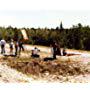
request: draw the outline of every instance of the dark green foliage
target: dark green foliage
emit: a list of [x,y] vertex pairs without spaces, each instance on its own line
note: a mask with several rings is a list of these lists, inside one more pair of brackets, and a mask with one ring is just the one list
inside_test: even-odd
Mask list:
[[[49,46],[51,42],[52,43],[54,41],[55,41],[62,47],[68,48],[81,49],[86,50],[90,50],[90,27],[88,26],[82,26],[79,22],[79,24],[75,26],[75,24],[72,28],[66,29],[64,29],[61,21],[60,27],[56,27],[56,29],[50,28],[52,29],[44,28],[36,28],[38,29],[32,28],[24,28],[26,31],[29,38],[30,39],[24,42],[30,44],[31,44],[35,45],[33,44],[42,45]],[[12,26],[10,26],[6,28],[4,27],[0,27],[0,39],[4,38],[7,41],[9,41],[12,37],[14,40],[21,39],[23,38],[21,33],[20,30],[21,29],[10,27]]]

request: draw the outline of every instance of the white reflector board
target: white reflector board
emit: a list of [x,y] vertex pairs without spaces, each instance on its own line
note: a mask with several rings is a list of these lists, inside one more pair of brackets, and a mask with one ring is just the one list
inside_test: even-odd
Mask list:
[[28,38],[26,31],[23,29],[22,28],[21,32],[23,36],[23,37],[26,41]]

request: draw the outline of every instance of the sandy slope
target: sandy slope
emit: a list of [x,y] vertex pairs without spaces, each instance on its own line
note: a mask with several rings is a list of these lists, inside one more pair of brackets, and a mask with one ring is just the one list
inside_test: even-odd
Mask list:
[[6,65],[6,63],[2,62],[0,62],[0,82],[9,83],[7,82],[12,83],[14,82],[15,83],[19,82],[18,83],[30,82],[30,78],[29,80],[28,77],[20,72],[16,71],[18,70],[13,69]]
[[[42,81],[42,79],[38,81],[34,80],[31,78],[23,74],[22,73],[15,70],[9,67],[4,63],[6,62],[0,62],[0,82],[31,82],[29,81],[34,82],[47,82],[47,80]],[[72,56],[64,57],[62,56],[58,57],[58,59],[63,60],[73,59],[74,60],[81,60],[86,63],[86,62],[90,62],[90,53],[89,53],[85,51],[70,50],[67,50],[68,53],[81,54],[81,55]],[[69,77],[70,81],[69,79],[69,82],[90,82],[90,75],[83,75],[85,76],[79,75],[81,76],[73,77]],[[45,57],[49,55],[50,55],[50,48],[49,47],[37,46],[40,50],[42,54],[41,58]],[[30,51],[36,46],[26,45],[25,45],[25,46],[26,51]],[[23,56],[24,58],[26,55],[26,57],[30,56],[30,52],[26,53],[28,52],[24,53],[23,54],[22,52],[21,57]],[[5,53],[8,53],[9,52],[8,45],[5,47],[7,48],[7,52]],[[0,58],[4,56],[0,55]]]

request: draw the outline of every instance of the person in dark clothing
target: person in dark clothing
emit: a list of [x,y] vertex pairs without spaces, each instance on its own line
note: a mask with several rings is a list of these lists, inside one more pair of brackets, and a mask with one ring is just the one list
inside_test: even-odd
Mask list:
[[18,41],[15,41],[15,55],[17,56],[19,44]]
[[57,51],[57,43],[55,42],[54,41],[52,45],[53,49],[53,59],[56,59]]
[[18,44],[20,45],[18,45],[19,47],[19,56],[21,53],[21,51],[24,51],[23,42],[21,39]]
[[55,44],[56,43],[54,43],[50,45],[51,49],[51,57],[46,57],[45,56],[44,61],[52,60],[51,61],[55,59],[56,59],[57,52],[57,48]]
[[56,55],[62,56],[61,55],[61,50],[60,45],[56,44],[57,52],[56,50]]
[[64,47],[62,54],[63,52],[63,56],[66,56],[67,54],[66,50],[65,49]]

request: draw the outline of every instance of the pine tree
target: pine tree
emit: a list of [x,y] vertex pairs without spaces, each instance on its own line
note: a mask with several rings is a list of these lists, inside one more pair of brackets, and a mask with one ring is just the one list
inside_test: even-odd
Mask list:
[[60,27],[60,31],[64,30],[63,29],[63,25],[61,20]]

